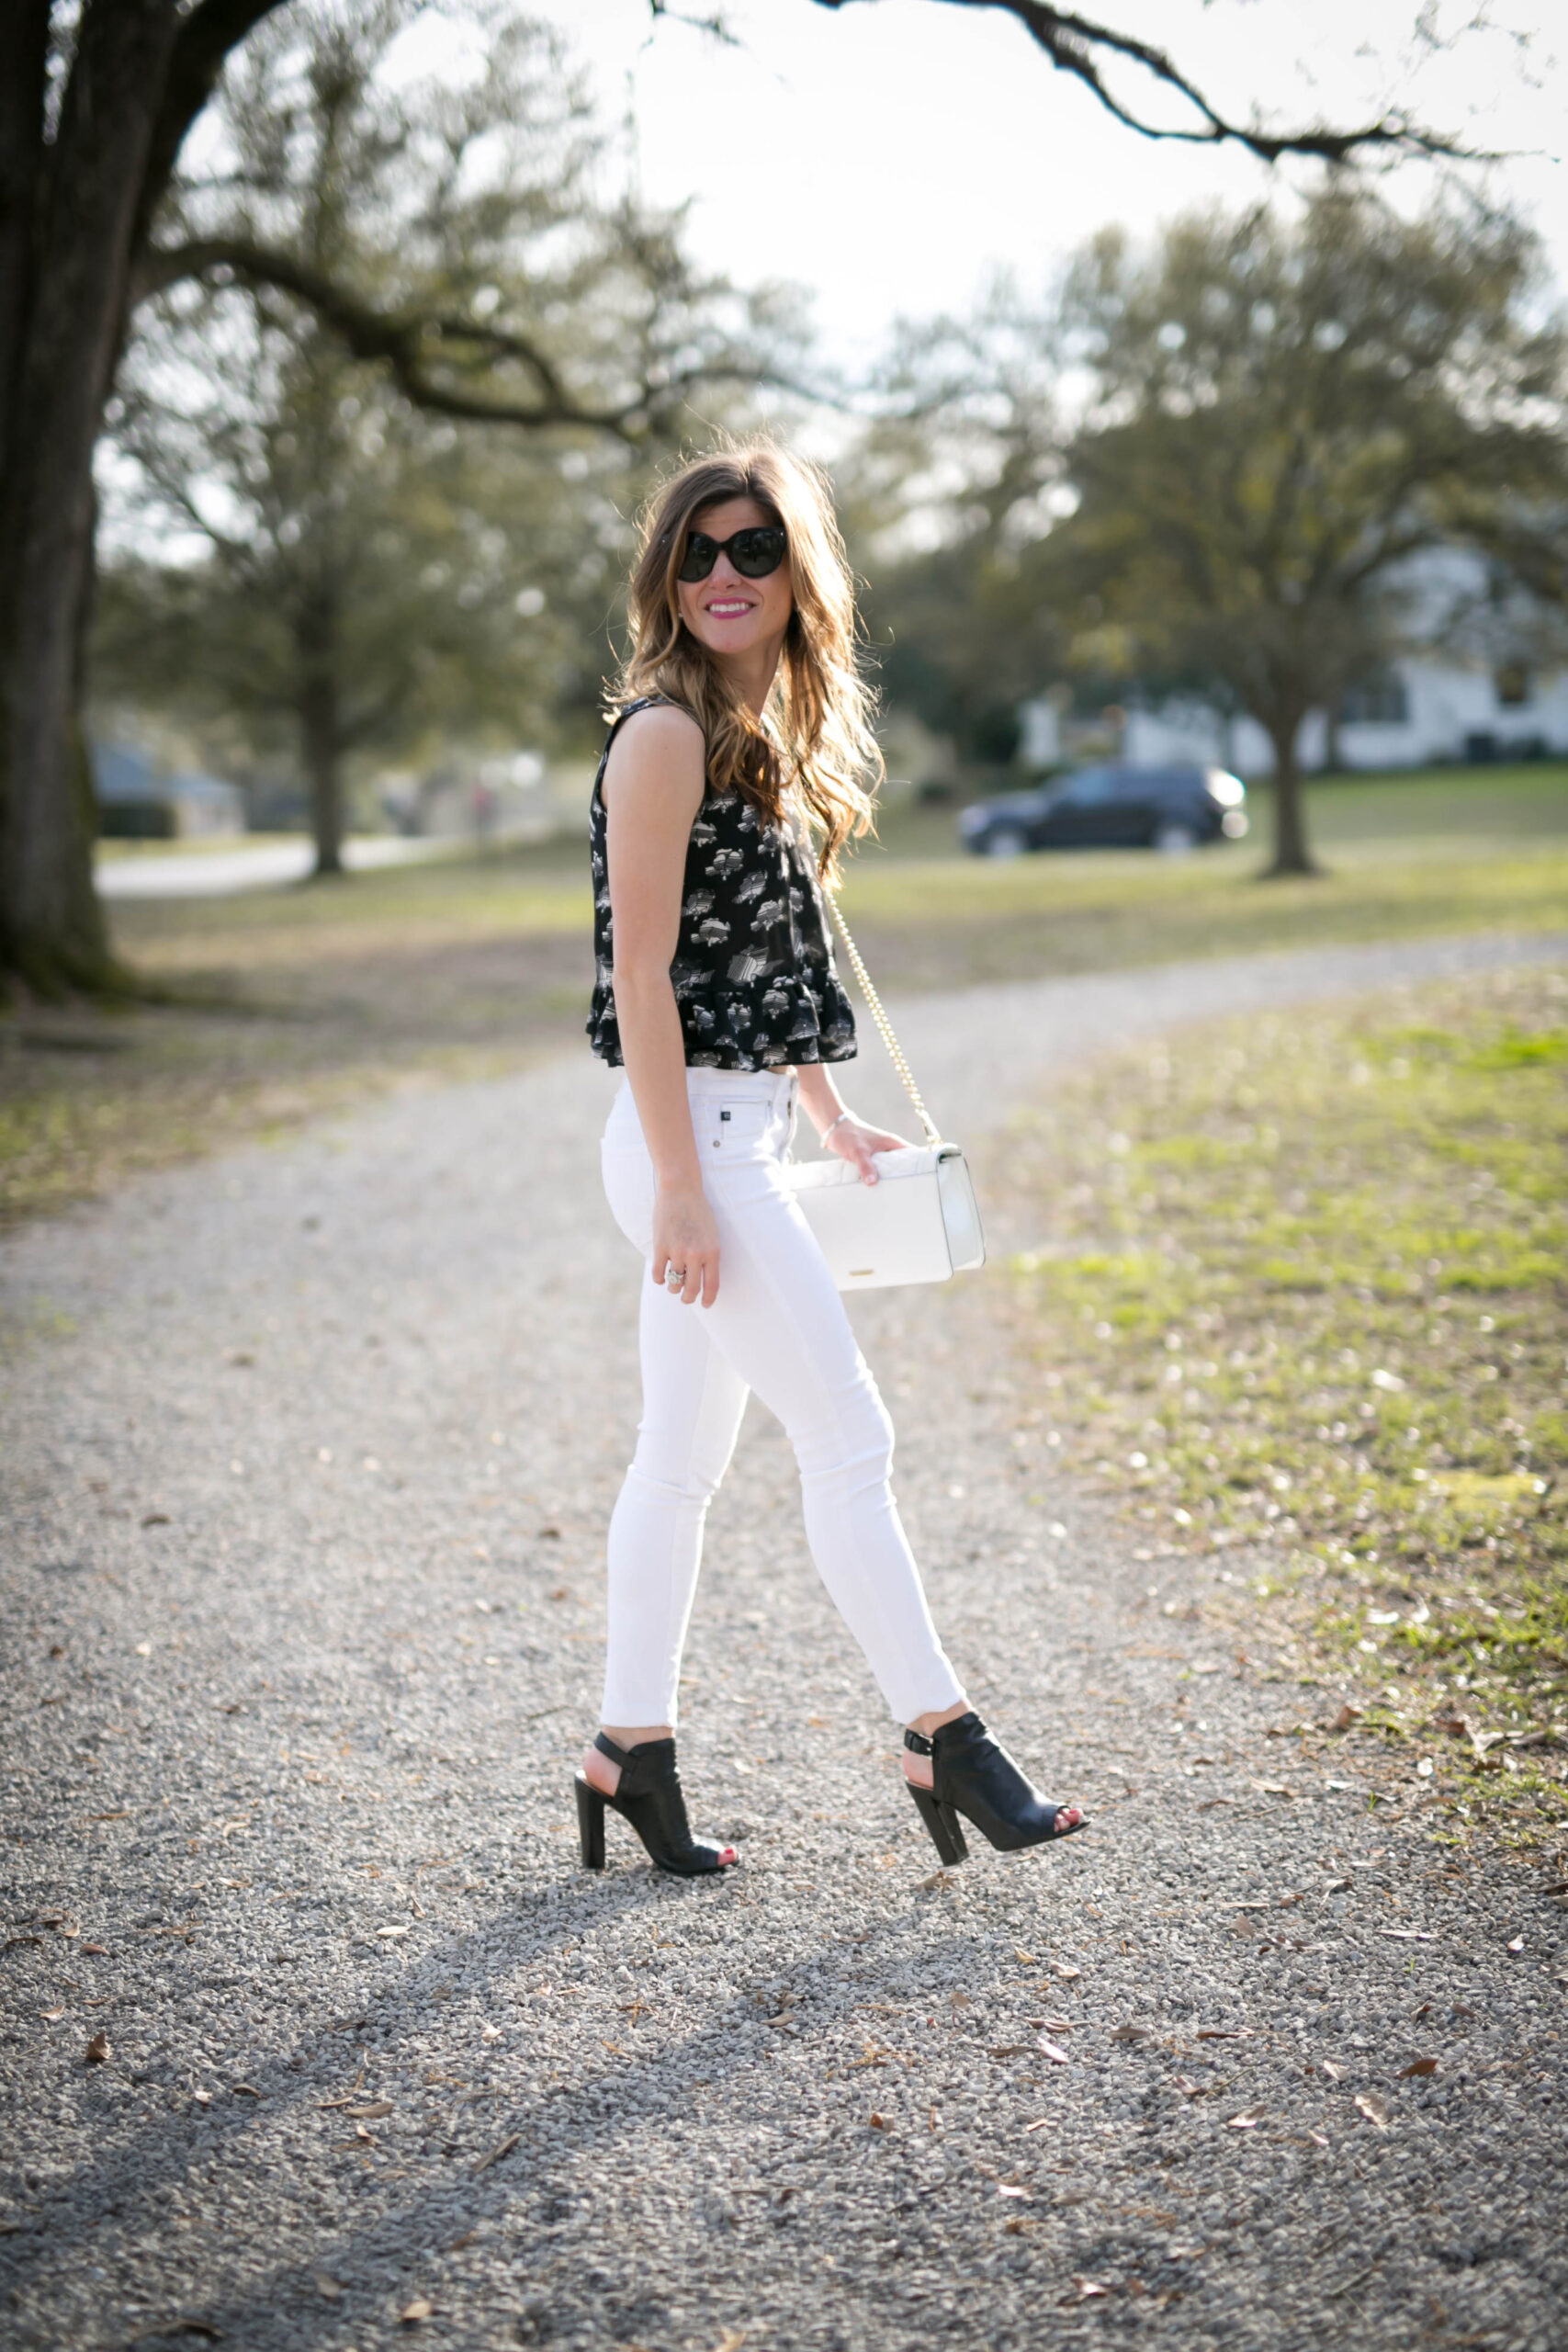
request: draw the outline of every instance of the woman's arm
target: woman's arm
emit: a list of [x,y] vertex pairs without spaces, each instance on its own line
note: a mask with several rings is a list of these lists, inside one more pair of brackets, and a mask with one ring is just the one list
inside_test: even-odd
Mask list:
[[689,835],[704,795],[705,745],[695,720],[668,705],[636,714],[623,726],[612,747],[602,788],[607,814],[607,854],[614,936],[614,995],[624,1059],[656,1178],[651,1279],[661,1283],[668,1265],[685,1270],[681,1299],[711,1306],[719,1290],[717,1228],[704,1193],[687,1094],[684,1042],[669,971],[677,945]]
[[827,1068],[820,1064],[797,1065],[796,1074],[800,1101],[828,1150],[852,1162],[863,1182],[873,1184],[879,1181],[871,1155],[905,1147],[908,1139],[863,1122],[846,1110],[836,1085]]

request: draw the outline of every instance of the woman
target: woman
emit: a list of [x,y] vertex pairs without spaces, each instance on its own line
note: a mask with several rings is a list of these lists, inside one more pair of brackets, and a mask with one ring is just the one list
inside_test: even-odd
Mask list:
[[750,1389],[784,1422],[798,1459],[808,1540],[817,1566],[905,1732],[904,1771],[944,1862],[963,1857],[962,1813],[998,1847],[1032,1846],[1083,1826],[1077,1808],[1047,1805],[972,1711],[937,1637],[889,1487],[892,1429],[827,1266],[781,1172],[798,1101],[828,1147],[875,1184],[874,1156],[901,1141],[847,1109],[829,1071],[855,1053],[854,1019],[834,967],[821,890],[847,838],[870,829],[869,785],[881,772],[854,656],[852,586],[825,481],[803,463],[761,443],[686,464],[650,504],[629,593],[633,645],[591,807],[598,976],[588,1029],[596,1053],[627,1073],[604,1137],[604,1182],[615,1217],[649,1262],[639,1317],[645,1411],[608,1536],[609,1641],[602,1728],[576,1777],[583,1863],[604,1867],[605,1804],[625,1815],[659,1867],[693,1876],[729,1868],[736,1849],[691,1836],[674,1759],[678,1676],[709,1501],[728,1466]]

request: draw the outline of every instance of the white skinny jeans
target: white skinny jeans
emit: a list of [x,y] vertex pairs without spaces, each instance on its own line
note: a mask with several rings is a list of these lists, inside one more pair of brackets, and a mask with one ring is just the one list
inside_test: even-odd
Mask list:
[[[685,1305],[643,1274],[639,1335],[644,1398],[636,1453],[611,1519],[608,1544],[608,1650],[602,1721],[619,1725],[676,1724],[679,1668],[697,1579],[706,1510],[731,1458],[749,1392],[753,1389],[786,1430],[799,1466],[807,1543],[828,1591],[863,1650],[897,1722],[952,1707],[964,1692],[938,1639],[890,1487],[893,1428],[856,1342],[838,1289],[781,1170],[795,1112],[793,1077],[688,1069],[688,1092],[706,1196],[718,1222],[720,1293],[712,1308]],[[603,1140],[604,1189],[617,1223],[647,1260],[651,1257],[654,1177],[631,1090],[623,1082]]]

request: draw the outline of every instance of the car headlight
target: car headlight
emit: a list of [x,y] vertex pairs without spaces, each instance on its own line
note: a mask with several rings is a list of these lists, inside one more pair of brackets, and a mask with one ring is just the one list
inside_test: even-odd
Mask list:
[[1207,778],[1207,789],[1211,799],[1224,808],[1239,808],[1246,798],[1246,787],[1240,780],[1225,772],[1211,770]]

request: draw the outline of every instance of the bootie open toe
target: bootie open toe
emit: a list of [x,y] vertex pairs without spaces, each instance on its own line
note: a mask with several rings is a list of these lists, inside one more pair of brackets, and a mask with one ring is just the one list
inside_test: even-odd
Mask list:
[[600,1871],[605,1867],[604,1814],[606,1806],[615,1808],[635,1829],[655,1867],[676,1874],[693,1876],[714,1874],[732,1867],[739,1860],[733,1848],[692,1837],[677,1768],[674,1737],[641,1743],[624,1750],[601,1731],[593,1743],[600,1752],[621,1768],[617,1790],[612,1794],[596,1789],[581,1770],[574,1776],[582,1866]]
[[933,1784],[930,1790],[909,1781],[910,1792],[945,1867],[963,1860],[968,1850],[958,1816],[964,1816],[998,1850],[1011,1851],[1058,1839],[1088,1825],[1086,1816],[1064,1820],[1075,1808],[1047,1803],[1005,1749],[989,1734],[980,1717],[972,1711],[939,1728],[930,1739],[909,1729],[904,1735],[907,1749],[932,1759]]

